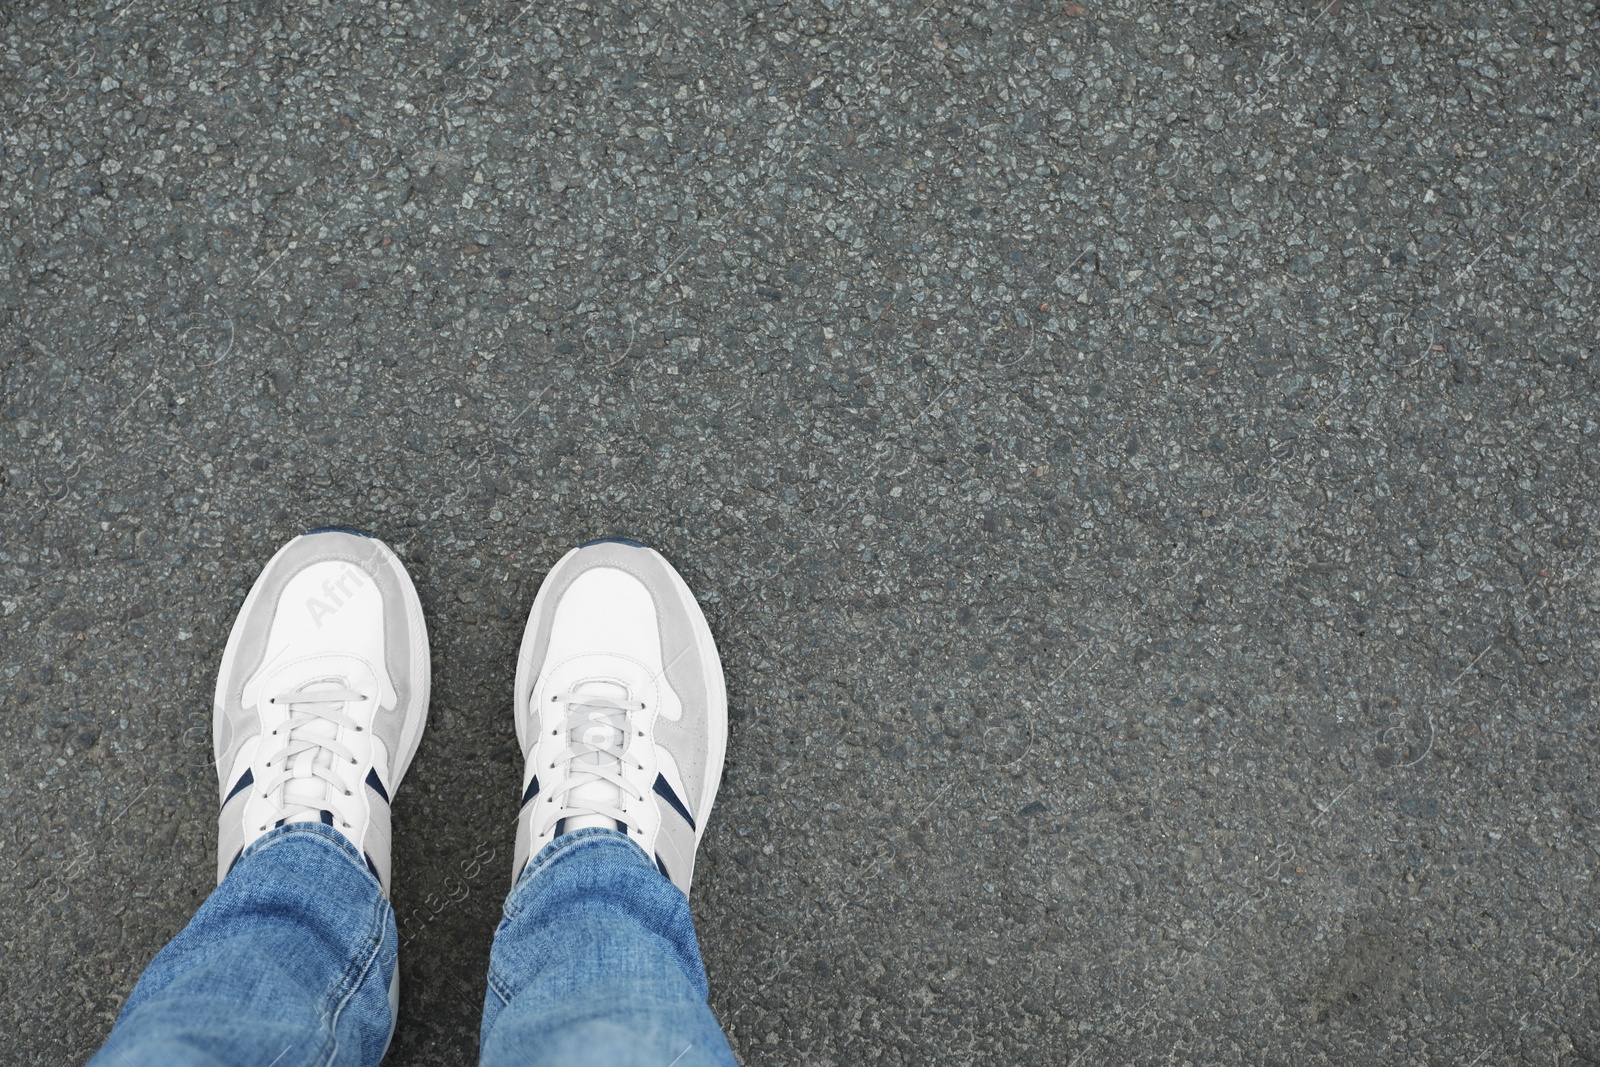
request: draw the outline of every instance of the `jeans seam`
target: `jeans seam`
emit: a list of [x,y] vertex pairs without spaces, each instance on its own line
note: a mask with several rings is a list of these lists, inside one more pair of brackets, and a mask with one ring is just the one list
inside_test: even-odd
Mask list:
[[495,968],[491,965],[487,972],[487,987],[501,1002],[502,1008],[509,1005],[511,998],[503,987],[505,983],[499,980]]
[[328,1035],[324,1044],[326,1055],[320,1062],[325,1067],[333,1063],[339,1049],[337,1027],[340,1015],[349,1002],[360,989],[377,958],[383,941],[383,910],[385,903],[381,896],[372,911],[373,921],[364,945],[346,971],[335,991],[334,1003],[326,1017]]

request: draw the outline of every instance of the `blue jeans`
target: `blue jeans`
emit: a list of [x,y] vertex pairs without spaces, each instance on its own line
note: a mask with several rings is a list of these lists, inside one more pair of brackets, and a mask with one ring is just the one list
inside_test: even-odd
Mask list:
[[[157,955],[141,978],[91,1067],[375,1067],[392,1033],[397,940],[394,913],[360,854],[336,831],[319,823],[299,823],[271,831],[250,847],[181,933]],[[509,896],[492,947],[479,1050],[483,1067],[595,1064],[688,1067],[736,1063],[706,1000],[708,989],[686,898],[633,842],[611,830],[585,829],[559,837],[533,858]]]

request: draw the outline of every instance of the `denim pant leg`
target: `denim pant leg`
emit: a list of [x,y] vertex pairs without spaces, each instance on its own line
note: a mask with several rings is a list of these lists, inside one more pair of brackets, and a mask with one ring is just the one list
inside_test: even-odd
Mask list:
[[270,831],[249,848],[188,924],[149,964],[91,1067],[377,1067],[392,1032],[391,981],[395,974],[397,940],[393,912],[361,855],[339,833],[321,824],[297,823]]
[[610,830],[586,829],[558,837],[533,859],[510,894],[493,943],[481,1035],[481,1067],[695,1067],[736,1064],[729,1046],[707,1003],[708,986],[685,896],[627,836]]

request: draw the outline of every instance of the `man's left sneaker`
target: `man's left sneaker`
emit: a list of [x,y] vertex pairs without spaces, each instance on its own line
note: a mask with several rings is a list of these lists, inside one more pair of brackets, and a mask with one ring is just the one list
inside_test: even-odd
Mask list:
[[388,897],[391,857],[390,802],[418,747],[426,719],[431,683],[430,654],[420,599],[402,563],[381,540],[352,531],[325,528],[294,538],[270,560],[247,597],[224,650],[214,701],[214,740],[221,803],[218,862],[219,884],[247,846],[272,829],[294,822],[321,822],[341,832],[363,855]]

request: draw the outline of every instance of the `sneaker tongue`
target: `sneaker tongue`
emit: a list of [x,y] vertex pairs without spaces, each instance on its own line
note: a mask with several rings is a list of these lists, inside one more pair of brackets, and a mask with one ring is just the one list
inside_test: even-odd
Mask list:
[[[589,682],[575,691],[576,700],[569,704],[567,727],[569,742],[574,751],[573,770],[580,772],[589,768],[615,769],[620,763],[618,752],[626,738],[627,716],[624,710],[605,706],[604,700],[626,700],[626,687],[607,682]],[[568,793],[568,806],[580,808],[592,806],[620,807],[621,793],[616,786],[606,781],[589,781]],[[617,829],[616,820],[600,815],[576,815],[566,818],[565,831],[594,827]],[[584,696],[603,698],[590,706],[581,702]]]

